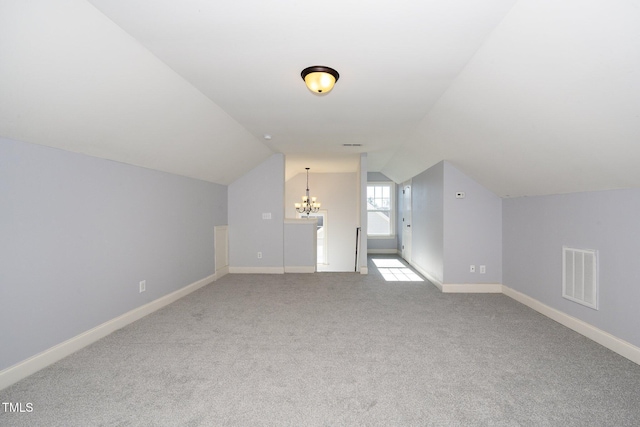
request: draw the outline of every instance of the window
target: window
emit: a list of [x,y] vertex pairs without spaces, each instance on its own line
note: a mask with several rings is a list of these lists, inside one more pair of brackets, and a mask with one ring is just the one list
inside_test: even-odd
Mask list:
[[395,236],[394,217],[394,193],[395,185],[392,183],[369,183],[367,187],[367,211],[368,215],[367,226],[367,237],[391,237]]

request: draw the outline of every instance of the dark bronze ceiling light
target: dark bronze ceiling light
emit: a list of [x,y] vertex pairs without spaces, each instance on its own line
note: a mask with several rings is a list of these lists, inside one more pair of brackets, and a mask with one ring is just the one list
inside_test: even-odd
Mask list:
[[339,78],[339,73],[335,70],[329,67],[323,66],[310,66],[301,71],[301,76],[309,90],[315,93],[321,94],[325,94],[331,91]]

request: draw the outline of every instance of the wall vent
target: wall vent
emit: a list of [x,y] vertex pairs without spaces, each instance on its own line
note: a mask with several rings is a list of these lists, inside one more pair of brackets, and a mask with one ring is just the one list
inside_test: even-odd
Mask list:
[[598,254],[596,250],[574,249],[576,248],[563,247],[563,297],[570,300],[594,309],[598,311]]

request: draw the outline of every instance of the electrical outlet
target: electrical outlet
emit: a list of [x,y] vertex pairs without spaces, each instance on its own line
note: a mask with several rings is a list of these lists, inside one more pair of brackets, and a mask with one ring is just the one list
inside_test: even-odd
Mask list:
[[139,291],[140,293],[145,292],[146,288],[146,280],[143,280],[139,282]]
[[468,270],[472,273],[475,273],[476,272],[476,268],[475,265],[470,265],[470,270]]
[[486,266],[484,265],[480,265],[480,274],[485,274],[486,272]]
[[260,259],[262,258],[262,252],[257,252],[257,258]]

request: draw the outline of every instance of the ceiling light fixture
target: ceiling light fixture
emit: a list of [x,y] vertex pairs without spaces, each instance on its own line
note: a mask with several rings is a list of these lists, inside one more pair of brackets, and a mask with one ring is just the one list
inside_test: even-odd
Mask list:
[[301,76],[309,90],[318,94],[325,94],[331,91],[334,85],[339,79],[339,73],[335,70],[329,67],[323,66],[310,66],[301,71]]
[[317,202],[317,197],[310,197],[309,182],[309,167],[306,168],[307,173],[307,177],[306,196],[302,196],[302,203],[295,203],[295,208],[298,213],[304,214],[308,217],[310,213],[316,213],[319,211],[321,204]]

